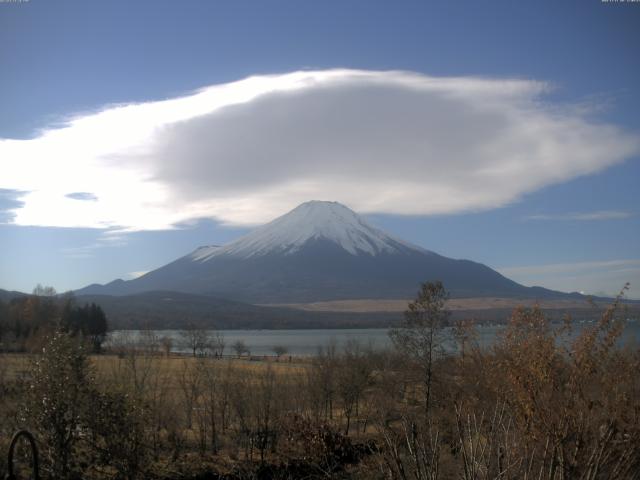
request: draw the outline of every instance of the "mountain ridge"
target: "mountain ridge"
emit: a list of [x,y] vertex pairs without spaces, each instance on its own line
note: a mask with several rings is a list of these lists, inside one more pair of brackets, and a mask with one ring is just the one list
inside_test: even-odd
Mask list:
[[507,278],[483,264],[463,259],[451,259],[396,238],[372,226],[349,208],[336,202],[311,201],[302,204],[286,214],[223,246],[201,247],[174,261],[133,280],[112,282],[103,286],[91,286],[78,290],[76,294],[128,295],[147,291],[164,290],[213,296],[249,303],[293,303],[361,298],[412,298],[422,281],[441,280],[454,297],[520,296],[530,298],[564,297],[571,295],[538,287],[525,287]]

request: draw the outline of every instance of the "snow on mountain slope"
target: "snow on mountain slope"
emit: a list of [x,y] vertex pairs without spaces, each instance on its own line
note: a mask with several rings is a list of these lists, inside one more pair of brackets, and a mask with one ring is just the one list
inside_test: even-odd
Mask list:
[[404,299],[413,297],[421,282],[441,280],[454,297],[555,298],[564,294],[520,285],[486,266],[476,262],[448,258],[399,240],[370,225],[347,207],[335,202],[312,201],[303,204],[286,214],[227,245],[202,247],[189,254],[137,278],[127,281],[116,281],[103,286],[93,285],[77,292],[84,294],[125,295],[156,291],[187,293],[261,304],[303,303],[323,301],[358,299]]
[[223,255],[244,258],[257,257],[273,253],[290,254],[299,250],[309,241],[322,239],[331,241],[353,255],[366,255],[375,256],[381,253],[401,253],[409,250],[425,254],[430,252],[395,238],[370,225],[354,212],[338,202],[310,201],[300,205],[288,213],[257,229],[245,236],[223,247],[201,247],[191,254],[191,260],[204,262]]

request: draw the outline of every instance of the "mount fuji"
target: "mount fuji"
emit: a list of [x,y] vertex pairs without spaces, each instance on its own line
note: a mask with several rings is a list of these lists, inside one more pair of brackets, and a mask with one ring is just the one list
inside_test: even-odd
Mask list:
[[354,299],[405,299],[414,297],[421,281],[441,280],[453,297],[504,297],[537,298],[561,297],[567,295],[537,287],[525,287],[503,276],[485,265],[471,261],[451,259],[396,238],[372,226],[350,209],[337,202],[311,201],[300,205],[288,213],[226,245],[201,247],[183,257],[131,281],[117,280],[105,285],[94,284],[77,291],[77,295],[128,295],[150,291],[171,291],[212,296],[245,302],[265,304],[297,303]]

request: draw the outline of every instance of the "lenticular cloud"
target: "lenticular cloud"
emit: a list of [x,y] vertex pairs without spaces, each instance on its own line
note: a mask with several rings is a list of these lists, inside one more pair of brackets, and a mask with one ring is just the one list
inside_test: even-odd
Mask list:
[[[341,201],[360,212],[427,215],[491,209],[518,200],[523,194],[582,175],[592,174],[639,153],[640,138],[621,129],[584,116],[584,110],[544,102],[547,86],[537,81],[464,77],[439,78],[408,72],[326,70],[253,77],[227,84],[210,86],[184,97],[154,102],[113,106],[67,120],[62,127],[47,129],[31,140],[0,139],[0,159],[3,169],[0,187],[25,192],[10,218],[14,224],[108,228],[128,230],[163,229],[197,218],[212,218],[227,224],[254,224],[264,222],[311,198]],[[73,192],[85,192],[93,201],[76,201]]]

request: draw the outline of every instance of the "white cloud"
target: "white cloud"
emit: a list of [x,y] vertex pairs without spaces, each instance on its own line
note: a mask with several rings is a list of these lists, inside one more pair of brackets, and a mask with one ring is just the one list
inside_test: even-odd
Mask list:
[[497,270],[504,275],[527,286],[543,286],[547,288],[568,292],[573,291],[579,291],[587,294],[615,296],[626,283],[630,282],[630,289],[627,293],[628,298],[640,298],[640,259],[618,259],[614,260],[582,262],[497,268]]
[[[208,87],[186,96],[162,101],[112,106],[68,119],[62,127],[47,129],[31,140],[0,139],[1,188],[26,192],[11,221],[20,225],[111,228],[126,230],[164,229],[195,218],[213,218],[229,224],[262,223],[308,199],[338,200],[363,213],[436,214],[489,209],[502,206],[544,186],[599,171],[639,153],[640,139],[614,126],[593,122],[582,109],[544,104],[547,84],[526,80],[472,78],[438,78],[407,72],[332,70],[252,77],[236,82]],[[70,191],[93,195],[97,200],[81,202],[67,196]]]
[[127,277],[128,279],[132,279],[139,278],[149,272],[147,271],[135,271],[127,273]]
[[606,220],[625,219],[634,216],[633,212],[609,210],[607,211],[599,211],[578,213],[556,214],[543,214],[531,215],[525,218],[531,220],[558,220],[581,221],[593,221]]
[[82,259],[94,257],[96,250],[105,248],[122,247],[127,245],[126,237],[113,230],[105,230],[101,236],[93,243],[61,249],[61,253],[67,258],[78,259]]

